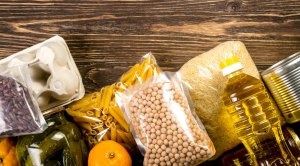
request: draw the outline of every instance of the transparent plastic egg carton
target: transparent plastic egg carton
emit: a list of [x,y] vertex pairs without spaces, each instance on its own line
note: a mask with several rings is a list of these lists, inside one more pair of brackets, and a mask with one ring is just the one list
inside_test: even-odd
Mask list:
[[38,103],[42,111],[45,111],[52,108],[65,105],[71,102],[82,98],[85,92],[81,76],[75,63],[71,55],[67,45],[63,38],[55,36],[43,42],[28,48],[10,56],[4,59],[0,60],[0,71],[6,70],[10,67],[27,64],[29,67],[30,75],[32,82],[31,87],[29,87],[33,92],[34,96]]

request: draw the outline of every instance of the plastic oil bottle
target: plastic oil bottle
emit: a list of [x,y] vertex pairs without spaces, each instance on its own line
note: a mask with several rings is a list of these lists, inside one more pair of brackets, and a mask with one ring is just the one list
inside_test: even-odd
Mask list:
[[[281,128],[280,116],[277,112],[277,108],[271,98],[262,81],[256,78],[242,72],[243,67],[237,56],[233,56],[220,63],[220,67],[222,70],[222,74],[228,78],[228,82],[226,87],[222,96],[223,105],[231,117],[233,123],[238,137],[244,145],[248,152],[251,159],[251,165],[258,165],[263,166],[272,165],[299,165],[299,164],[285,143]],[[278,153],[269,154],[266,146],[261,146],[269,139],[273,139],[276,144]]]

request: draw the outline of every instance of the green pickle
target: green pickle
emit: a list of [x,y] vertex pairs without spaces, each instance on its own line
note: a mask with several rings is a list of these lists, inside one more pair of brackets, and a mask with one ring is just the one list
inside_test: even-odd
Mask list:
[[49,127],[42,133],[40,134],[25,136],[19,138],[16,148],[17,157],[20,165],[31,166],[40,165],[69,166],[81,166],[86,165],[88,153],[87,148],[84,142],[80,132],[76,125],[66,120],[62,113],[58,113],[50,117],[46,120]]

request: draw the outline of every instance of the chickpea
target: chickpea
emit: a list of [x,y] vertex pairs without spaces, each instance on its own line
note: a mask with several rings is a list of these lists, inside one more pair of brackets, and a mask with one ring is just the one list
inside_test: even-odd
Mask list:
[[[131,120],[138,137],[144,145],[148,145],[144,161],[146,165],[179,165],[191,165],[211,156],[212,155],[210,149],[202,148],[207,146],[210,141],[207,134],[202,130],[196,122],[191,112],[185,96],[183,96],[181,92],[176,89],[171,82],[163,82],[159,83],[150,83],[145,87],[134,95],[128,104],[128,108],[131,114]],[[176,118],[184,118],[187,128],[182,128],[181,120]],[[179,117],[175,113],[182,110],[183,116]],[[171,103],[177,103],[180,107],[173,108]]]

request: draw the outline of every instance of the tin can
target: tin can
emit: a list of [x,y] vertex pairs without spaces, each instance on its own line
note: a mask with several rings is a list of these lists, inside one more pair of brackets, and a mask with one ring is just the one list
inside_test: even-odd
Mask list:
[[288,123],[294,123],[300,121],[300,52],[298,52],[275,64],[263,72],[262,73],[262,77],[268,88],[274,97],[281,111],[285,118]]

